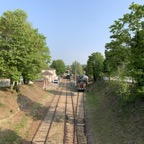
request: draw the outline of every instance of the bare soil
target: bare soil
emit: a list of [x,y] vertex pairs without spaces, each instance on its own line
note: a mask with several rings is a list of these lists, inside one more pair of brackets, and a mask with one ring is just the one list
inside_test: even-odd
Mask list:
[[50,98],[51,95],[56,86],[56,84],[50,84],[47,90],[43,90],[42,88],[43,86],[43,82],[37,82],[33,84],[35,85],[21,85],[20,88],[20,93],[12,92],[7,88],[4,88],[0,90],[0,144],[6,144],[15,143],[20,144],[20,143],[24,144],[29,143],[38,125],[43,118],[43,116],[46,111]]
[[[0,114],[1,112],[0,119],[0,144],[29,144],[33,137],[38,127],[38,126],[43,119],[53,95],[55,89],[57,88],[58,84],[50,83],[47,90],[43,90],[43,82],[35,82],[34,85],[21,85],[20,88],[20,92],[18,93],[14,92],[16,91],[11,92],[8,88],[2,89],[0,91]],[[51,132],[51,135],[56,138],[54,139],[57,141],[60,141],[60,139],[58,140],[58,136],[57,132],[61,133],[61,131],[63,128],[63,122],[61,122],[61,119],[62,113],[65,114],[63,113],[65,112],[60,112],[60,117],[58,114],[57,118],[61,118],[55,120],[55,124],[56,128],[55,132]],[[62,99],[61,97],[61,101],[59,104],[59,110],[60,108],[65,106],[63,106],[65,102],[65,97],[63,97]],[[58,120],[59,125],[57,127],[57,120]],[[60,122],[62,123],[60,127]],[[57,142],[55,142],[59,144],[61,143]],[[62,92],[65,93],[67,92]],[[54,135],[57,134],[56,136]]]

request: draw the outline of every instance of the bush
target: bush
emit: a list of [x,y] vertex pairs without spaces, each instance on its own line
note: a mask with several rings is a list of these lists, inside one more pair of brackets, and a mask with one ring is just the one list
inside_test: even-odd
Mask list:
[[138,91],[138,96],[140,96],[143,100],[144,98],[144,86],[142,86],[138,88],[137,93]]
[[137,96],[137,94],[135,86],[131,84],[125,82],[121,82],[120,84],[119,82],[119,86],[120,86],[118,90],[117,89],[117,93],[119,97],[121,104],[124,105],[130,102],[134,102]]

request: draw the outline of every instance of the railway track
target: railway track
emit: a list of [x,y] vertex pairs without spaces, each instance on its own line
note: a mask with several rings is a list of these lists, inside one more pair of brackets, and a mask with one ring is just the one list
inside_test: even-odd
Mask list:
[[53,95],[49,105],[48,108],[47,112],[44,118],[41,122],[36,131],[31,141],[31,144],[86,144],[88,143],[86,133],[86,128],[85,121],[84,116],[85,118],[84,105],[84,93],[76,92],[71,88],[71,85],[69,81],[64,79],[61,83],[61,87],[58,87]]
[[78,104],[77,117],[77,134],[78,144],[86,144],[88,143],[87,134],[86,124],[85,117],[85,112],[84,101],[84,97],[85,93],[79,93],[79,100]]
[[65,113],[64,126],[64,130],[63,143],[66,144],[72,144],[76,143],[75,134],[75,116],[74,101],[73,94],[71,90],[68,90],[69,86],[69,83],[67,86],[66,98],[65,105]]

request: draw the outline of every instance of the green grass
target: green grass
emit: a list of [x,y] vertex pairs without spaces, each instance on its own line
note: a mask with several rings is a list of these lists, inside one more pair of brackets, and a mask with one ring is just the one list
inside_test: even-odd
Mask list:
[[18,133],[22,130],[23,130],[25,126],[26,126],[28,121],[28,117],[26,116],[24,116],[18,124],[14,127],[14,131],[17,133]]
[[18,138],[18,136],[14,134],[12,134],[7,137],[3,137],[0,141],[1,144],[8,144],[12,143],[13,144],[13,143],[18,144],[23,144],[22,141],[18,140],[19,142],[18,143],[16,142]]
[[127,104],[124,109],[120,106],[118,97],[115,93],[115,89],[116,91],[118,87],[118,84],[114,82],[113,83],[103,82],[97,82],[89,87],[90,91],[86,93],[86,106],[87,112],[86,114],[88,118],[88,125],[91,130],[91,134],[93,135],[93,143],[104,144],[132,144],[130,143],[140,144],[144,143],[144,136],[143,132],[144,126],[143,122],[144,118],[144,113],[143,109],[144,105],[143,103],[141,107],[137,104]]
[[22,138],[19,137],[16,132],[15,132],[11,130],[2,130],[4,131],[0,130],[0,144],[23,144],[23,142]]
[[44,99],[47,99],[50,95],[50,93],[48,93],[44,95]]
[[5,106],[5,104],[1,103],[0,104],[0,108],[4,108]]

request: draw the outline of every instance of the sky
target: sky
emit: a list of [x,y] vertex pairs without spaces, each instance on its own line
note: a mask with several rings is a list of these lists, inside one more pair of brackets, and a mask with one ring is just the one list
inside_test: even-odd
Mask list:
[[8,10],[15,11],[13,10],[19,9],[23,10],[27,13],[28,17],[28,22],[30,22],[34,28],[37,28],[46,38],[47,45],[49,48],[51,57],[51,61],[60,59],[63,60],[66,65],[71,65],[75,60],[81,64],[86,64],[89,56],[95,52],[100,52],[104,57],[105,47],[106,43],[110,42],[110,35],[111,35],[109,27],[113,24],[115,20],[117,20],[130,11],[128,9],[132,2],[139,4],[144,5],[144,0],[0,0],[0,15],[1,15]]

